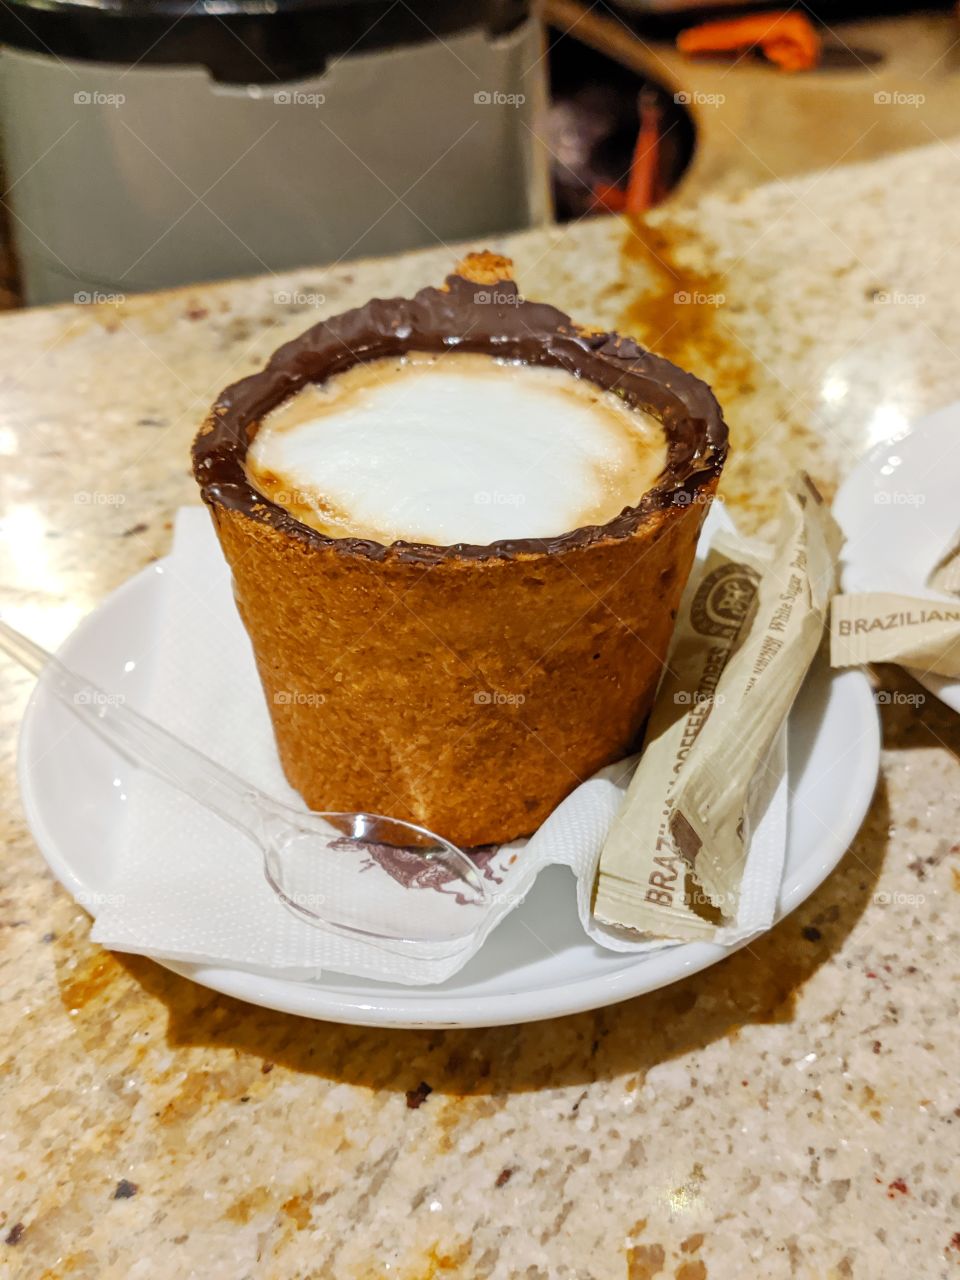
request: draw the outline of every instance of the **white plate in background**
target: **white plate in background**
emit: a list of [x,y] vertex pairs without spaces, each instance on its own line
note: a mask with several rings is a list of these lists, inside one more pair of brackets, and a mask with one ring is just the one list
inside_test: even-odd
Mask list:
[[[931,591],[925,584],[931,572],[956,538],[960,525],[960,402],[935,412],[918,421],[908,434],[875,445],[860,461],[839,489],[833,510],[847,540],[843,551],[842,588],[846,593],[878,591],[941,598],[957,605],[957,598]],[[915,673],[923,686],[953,709],[960,713],[960,681],[939,676]]]

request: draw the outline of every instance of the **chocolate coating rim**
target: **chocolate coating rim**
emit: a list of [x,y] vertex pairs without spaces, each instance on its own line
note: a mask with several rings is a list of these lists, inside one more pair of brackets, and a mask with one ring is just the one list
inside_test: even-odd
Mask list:
[[[729,438],[719,405],[706,383],[620,334],[585,330],[552,305],[522,300],[512,279],[484,287],[457,275],[450,275],[442,288],[424,288],[411,299],[379,299],[322,321],[276,350],[264,369],[225,388],[193,444],[193,468],[205,503],[238,511],[310,545],[379,561],[393,559],[429,564],[448,559],[491,560],[559,553],[630,536],[656,511],[689,505],[722,471]],[[657,483],[640,500],[603,525],[586,525],[547,539],[529,537],[483,544],[462,543],[443,545],[398,541],[388,544],[355,537],[329,537],[310,527],[259,492],[247,477],[243,459],[263,417],[310,382],[320,382],[360,362],[420,350],[440,354],[453,350],[483,354],[531,365],[555,366],[620,394],[629,406],[649,412],[663,425],[668,447],[667,464]]]

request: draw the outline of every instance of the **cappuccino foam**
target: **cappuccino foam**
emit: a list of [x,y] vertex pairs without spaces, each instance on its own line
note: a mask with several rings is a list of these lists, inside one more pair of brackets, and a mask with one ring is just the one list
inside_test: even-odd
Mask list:
[[477,354],[453,352],[439,356],[415,353],[358,364],[320,384],[309,384],[264,418],[247,454],[248,475],[255,487],[304,523],[329,536],[369,538],[385,543],[401,540],[443,545],[525,538],[549,538],[586,525],[607,523],[651,489],[666,466],[667,446],[662,424],[650,415],[628,407],[619,396],[559,369],[526,365]]

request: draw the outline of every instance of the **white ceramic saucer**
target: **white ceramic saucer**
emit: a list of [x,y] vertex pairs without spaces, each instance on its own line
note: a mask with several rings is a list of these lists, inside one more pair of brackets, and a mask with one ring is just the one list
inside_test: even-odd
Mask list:
[[[577,919],[573,879],[564,868],[547,868],[522,906],[502,924],[479,954],[453,978],[430,988],[411,988],[334,975],[316,984],[269,978],[230,968],[159,962],[204,986],[269,1008],[324,1020],[391,1027],[480,1026],[531,1021],[606,1005],[660,987],[720,961],[729,950],[712,944],[687,944],[641,958],[603,950],[586,938]],[[876,707],[866,678],[855,670],[836,675],[819,666],[811,674],[789,719],[790,797],[786,867],[779,908],[783,916],[803,902],[838,863],[858,829],[872,797],[878,772],[880,738]],[[117,856],[122,802],[132,767],[111,752],[39,685],[29,704],[22,726],[19,759],[21,792],[29,824],[52,871],[73,896],[95,914],[97,897],[108,883],[105,872]],[[71,635],[60,651],[63,660],[106,690],[120,692],[135,707],[150,680],[151,638],[160,596],[158,567],[150,567],[119,589]]]
[[[956,598],[930,591],[925,582],[956,536],[960,523],[956,494],[960,488],[960,402],[920,419],[908,434],[877,444],[865,455],[844,482],[834,503],[834,513],[847,539],[843,554],[842,586],[845,592],[884,591],[917,596],[938,596],[956,605]],[[921,683],[954,710],[960,713],[960,681],[916,673]]]

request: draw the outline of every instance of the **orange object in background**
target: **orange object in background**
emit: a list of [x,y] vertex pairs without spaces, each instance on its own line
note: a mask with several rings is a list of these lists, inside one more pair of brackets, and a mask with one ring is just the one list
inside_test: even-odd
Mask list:
[[597,183],[594,188],[595,203],[605,211],[616,213],[641,213],[659,203],[666,194],[661,172],[660,137],[662,111],[655,93],[645,89],[640,93],[639,104],[640,125],[633,153],[626,189],[604,183]]
[[758,47],[769,60],[785,71],[810,70],[819,63],[821,52],[820,36],[811,21],[803,14],[791,11],[748,16],[705,23],[678,34],[677,45],[679,51],[692,57],[723,53],[735,53]]

